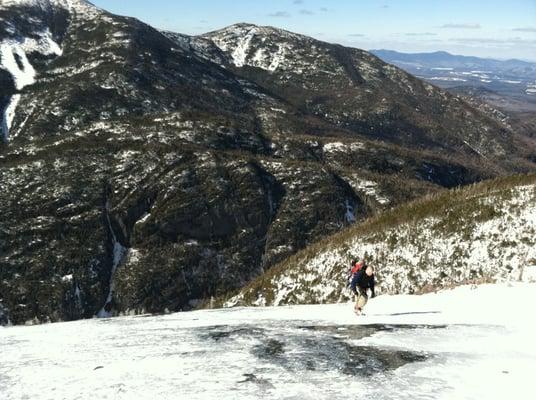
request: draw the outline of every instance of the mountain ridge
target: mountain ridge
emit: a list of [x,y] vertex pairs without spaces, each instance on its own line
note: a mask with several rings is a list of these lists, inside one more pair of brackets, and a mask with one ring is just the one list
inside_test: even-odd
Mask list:
[[536,231],[536,174],[516,176],[483,182],[473,186],[432,195],[401,206],[356,225],[323,240],[297,253],[251,283],[232,297],[218,299],[225,306],[274,306],[288,304],[304,304],[349,301],[351,294],[345,284],[351,259],[364,258],[374,267],[377,278],[377,293],[390,294],[409,294],[430,292],[459,285],[503,281],[536,281],[536,257],[534,235]]
[[370,49],[369,51],[380,56],[380,58],[385,57],[400,57],[409,59],[413,59],[417,57],[424,59],[432,58],[433,59],[440,55],[444,59],[458,59],[470,61],[477,61],[484,60],[494,62],[509,64],[513,63],[530,66],[535,63],[535,61],[523,60],[515,58],[505,59],[501,59],[490,57],[481,57],[455,54],[445,51],[423,52],[415,52],[409,53],[386,49]]

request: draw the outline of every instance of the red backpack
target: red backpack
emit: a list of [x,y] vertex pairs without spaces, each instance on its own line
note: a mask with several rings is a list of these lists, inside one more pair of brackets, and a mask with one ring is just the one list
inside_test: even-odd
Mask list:
[[363,266],[365,264],[364,261],[359,261],[361,262],[356,262],[356,264],[352,267],[351,272],[351,276],[352,276],[358,272]]
[[359,261],[361,262],[356,262],[354,266],[352,268],[348,276],[347,281],[347,285],[350,286],[350,284],[353,278],[362,268],[365,264],[364,261]]

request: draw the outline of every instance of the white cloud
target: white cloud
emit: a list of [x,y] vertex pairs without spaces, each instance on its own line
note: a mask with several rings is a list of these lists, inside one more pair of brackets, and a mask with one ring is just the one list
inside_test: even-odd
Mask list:
[[536,33],[536,27],[518,27],[520,28],[516,28],[512,29],[512,31],[523,32],[527,32]]
[[268,14],[268,16],[272,17],[285,18],[291,17],[291,14],[285,11],[276,11],[276,12]]
[[511,45],[512,46],[520,44],[531,45],[536,45],[536,40],[525,39],[518,37],[513,37],[501,39],[490,38],[465,37],[467,38],[450,38],[449,41],[461,43],[474,44],[476,45],[481,44]]
[[481,25],[477,23],[452,23],[448,24],[445,24],[441,26],[441,28],[452,29],[480,29]]
[[437,36],[437,34],[436,33],[428,32],[408,32],[410,33],[405,33],[406,36]]

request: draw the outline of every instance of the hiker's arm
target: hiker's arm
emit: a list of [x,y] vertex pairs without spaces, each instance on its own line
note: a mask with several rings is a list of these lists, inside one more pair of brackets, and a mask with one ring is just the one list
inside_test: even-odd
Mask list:
[[371,298],[374,298],[376,296],[375,291],[375,281],[374,276],[371,281],[370,290],[371,288]]

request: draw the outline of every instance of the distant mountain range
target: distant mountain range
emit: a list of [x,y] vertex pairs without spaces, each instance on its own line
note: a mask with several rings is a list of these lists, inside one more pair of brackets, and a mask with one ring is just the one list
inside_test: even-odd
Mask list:
[[470,68],[473,69],[491,69],[505,71],[519,71],[523,73],[527,73],[531,71],[536,74],[536,63],[514,59],[505,60],[501,60],[471,56],[455,55],[444,51],[440,51],[427,53],[405,53],[389,50],[380,49],[382,50],[370,50],[370,52],[388,62],[394,61],[411,65],[431,68],[436,67]]
[[393,64],[417,76],[444,88],[450,88],[460,86],[468,86],[485,88],[501,95],[505,95],[518,100],[536,103],[536,63],[513,59],[509,60],[500,60],[467,56],[455,55],[442,51],[427,53],[402,53],[390,50],[371,50],[371,52],[386,62]]

